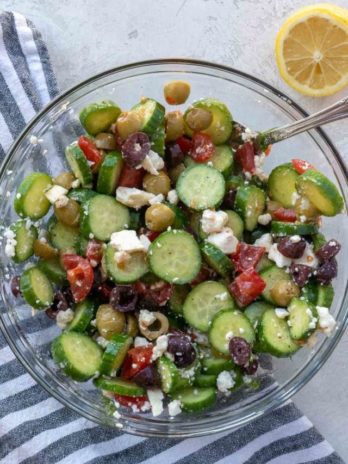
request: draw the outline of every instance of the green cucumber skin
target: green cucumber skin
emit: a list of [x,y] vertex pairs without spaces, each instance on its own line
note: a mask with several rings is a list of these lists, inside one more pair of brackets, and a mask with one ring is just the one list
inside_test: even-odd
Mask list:
[[74,318],[69,325],[67,329],[68,331],[81,332],[85,332],[90,324],[90,323],[94,317],[96,308],[94,303],[91,299],[87,299],[82,302],[77,304],[75,310],[75,314]]
[[258,187],[251,185],[243,186],[238,188],[235,201],[235,209],[238,214],[243,218],[246,230],[252,232],[258,225],[258,217],[264,210],[266,202],[266,197],[265,192]]
[[183,306],[185,299],[190,291],[191,287],[188,285],[173,285],[172,293],[168,303],[170,309],[174,314],[182,316],[183,312]]
[[212,358],[204,358],[202,361],[202,371],[204,375],[214,375],[216,376],[223,371],[227,370],[227,371],[231,370],[235,367],[234,364],[231,359],[219,358],[214,358],[210,357]]
[[243,236],[244,227],[244,223],[242,219],[235,211],[229,210],[225,210],[226,214],[227,212],[228,218],[227,227],[231,228],[235,236],[238,240],[242,240]]
[[[211,387],[201,388],[203,387],[191,387],[175,392],[172,396],[172,398],[177,399],[181,402],[181,406],[183,411],[188,412],[197,412],[202,411],[214,405],[216,400],[216,392],[215,388]],[[199,401],[198,397],[201,397]],[[202,400],[202,395],[204,397]]]
[[15,247],[15,254],[12,258],[13,262],[20,263],[25,261],[32,256],[34,252],[33,248],[34,242],[38,238],[38,233],[37,228],[32,224],[28,229],[25,222],[27,221],[19,220],[9,228],[16,234],[16,238],[17,243]]
[[120,395],[136,397],[143,396],[147,393],[145,389],[130,381],[125,380],[117,378],[99,377],[93,381],[94,385],[98,388],[115,393]]
[[42,207],[41,210],[34,214],[33,213],[29,214],[28,209],[25,205],[25,200],[31,189],[33,188],[34,184],[40,180],[46,181],[46,185],[47,189],[52,184],[52,180],[50,176],[44,173],[33,173],[26,177],[19,186],[17,190],[14,202],[14,208],[17,214],[21,217],[28,217],[31,219],[36,220],[40,219],[47,214],[49,210],[51,205],[49,201],[45,196],[43,190],[41,195],[40,202]]
[[[318,315],[315,306],[303,300],[297,298],[293,298],[289,305],[288,310],[290,314],[288,319],[290,322],[290,326],[289,330],[291,337],[295,340],[306,340],[311,334],[315,332],[317,326],[310,328],[309,325],[311,321],[306,313],[306,310],[309,309],[316,320],[318,320]],[[305,318],[308,319],[309,323],[307,327],[299,327],[298,320],[294,317],[295,313],[299,313],[300,310],[300,315]]]
[[216,385],[217,375],[209,374],[202,374],[198,375],[195,381],[195,385],[196,385],[199,387],[215,387]]
[[58,249],[71,248],[75,248],[80,237],[78,229],[66,225],[58,221],[52,216],[48,224],[48,237],[49,241],[54,247]]
[[299,175],[290,162],[278,166],[272,170],[268,180],[268,193],[271,198],[279,203],[286,208],[291,208],[294,206],[293,195],[297,193],[296,186],[296,182],[299,176]]
[[107,154],[101,164],[98,175],[97,185],[97,189],[98,193],[109,195],[115,194],[116,189],[121,172],[124,164],[123,159],[121,153],[117,151],[114,151]]
[[292,223],[288,222],[276,221],[272,221],[271,226],[271,232],[277,235],[309,235],[316,234],[318,230],[318,226],[314,224],[308,223],[294,222]]
[[150,104],[153,106],[153,110],[151,116],[147,119],[143,121],[143,125],[140,129],[140,131],[144,132],[150,136],[158,129],[158,127],[162,125],[164,121],[165,112],[165,108],[161,104],[154,100],[149,98],[146,98],[132,108],[131,111],[139,111],[144,114],[146,110],[144,107],[148,107]]
[[162,157],[166,156],[165,155],[165,126],[166,125],[162,124],[154,131],[151,137],[151,149]]
[[[98,103],[94,103],[89,105],[81,110],[79,117],[80,121],[82,125],[89,134],[93,136],[108,129],[112,123],[116,121],[121,112],[121,110],[113,101],[109,100],[105,100]],[[96,114],[100,113],[107,110],[110,115],[107,119],[106,117],[103,124],[93,124],[93,121],[89,120]]]
[[201,247],[201,252],[207,264],[223,277],[228,277],[233,269],[232,261],[218,248],[214,245],[209,242],[204,241]]
[[[43,273],[38,267],[34,266],[22,272],[20,280],[20,290],[25,300],[28,304],[34,308],[39,310],[41,309],[45,309],[51,305],[53,301],[53,289],[51,284],[47,277]],[[41,274],[45,281],[45,283],[50,291],[49,300],[43,302],[38,299],[32,286],[31,275],[34,270],[38,270]]]
[[113,370],[120,368],[134,339],[124,334],[114,334],[111,339],[107,345],[103,354],[102,361],[100,369],[100,373],[104,375],[110,375]]
[[93,178],[91,169],[85,156],[83,152],[79,147],[76,142],[74,142],[66,148],[65,153],[67,161],[76,178],[80,180],[82,187],[89,188],[92,186]]
[[58,257],[57,259],[45,260],[41,260],[38,262],[38,266],[40,270],[42,270],[49,279],[51,281],[58,284],[62,284],[67,281],[66,272],[60,265]]
[[99,193],[96,192],[88,188],[77,188],[69,191],[68,196],[70,198],[80,203],[84,203]]
[[[135,282],[147,273],[149,269],[147,263],[144,258],[142,262],[137,263],[136,269],[133,269],[132,272],[129,272],[129,266],[127,271],[127,266],[123,269],[118,268],[114,258],[115,250],[111,245],[108,245],[106,251],[104,255],[105,257],[107,273],[109,277],[114,283],[119,284],[126,284]],[[136,259],[140,260],[140,255],[144,257],[143,253],[133,253],[130,262],[130,264]]]

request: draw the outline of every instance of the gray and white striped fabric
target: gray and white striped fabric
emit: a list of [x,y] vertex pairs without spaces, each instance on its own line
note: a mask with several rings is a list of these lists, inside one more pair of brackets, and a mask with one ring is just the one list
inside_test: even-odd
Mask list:
[[[200,438],[180,440],[176,439],[147,439],[133,436],[111,429],[102,428],[80,417],[49,396],[29,375],[16,359],[0,333],[0,464],[92,463],[145,464],[173,463],[188,464],[231,464],[247,463],[251,464],[344,463],[327,441],[319,434],[307,418],[290,402],[284,406],[232,433],[227,432]],[[21,15],[16,13],[2,12],[0,16],[0,160],[2,160],[10,144],[24,126],[44,104],[57,94],[57,84],[51,67],[47,50],[39,33],[32,24]]]

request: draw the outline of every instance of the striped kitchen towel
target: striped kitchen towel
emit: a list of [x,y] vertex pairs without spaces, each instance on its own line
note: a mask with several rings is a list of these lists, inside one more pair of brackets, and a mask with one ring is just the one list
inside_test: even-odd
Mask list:
[[[290,402],[274,411],[233,432],[226,432],[199,438],[187,439],[148,439],[129,435],[116,430],[97,426],[68,409],[47,394],[29,375],[16,359],[0,333],[0,464],[54,464],[86,463],[151,464],[171,463],[192,464],[211,463],[228,464],[247,463],[251,464],[344,463],[327,441],[319,434],[307,418]],[[0,16],[0,160],[4,157],[12,141],[38,110],[57,94],[57,84],[51,67],[47,50],[39,33],[30,21],[16,13],[2,12]]]

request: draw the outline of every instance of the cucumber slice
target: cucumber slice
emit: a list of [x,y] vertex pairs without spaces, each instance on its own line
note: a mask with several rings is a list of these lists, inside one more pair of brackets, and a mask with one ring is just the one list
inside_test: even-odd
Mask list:
[[107,345],[105,350],[103,354],[102,361],[100,369],[100,373],[105,375],[109,375],[115,370],[120,368],[126,356],[128,351],[132,345],[133,339],[127,335],[123,334],[114,334],[111,339]]
[[316,234],[318,230],[318,226],[316,224],[310,223],[292,222],[294,223],[277,221],[272,221],[271,226],[271,232],[277,235],[307,235]]
[[242,186],[238,188],[235,200],[235,209],[238,214],[243,218],[246,230],[253,231],[258,225],[258,218],[263,212],[265,207],[266,201],[266,196],[264,191],[257,187],[253,185],[249,185],[245,186]]
[[248,343],[253,344],[255,340],[255,332],[250,322],[240,310],[226,310],[220,312],[213,318],[209,332],[209,340],[212,346],[221,353],[225,354],[229,354],[228,346],[230,338],[234,336],[244,338]]
[[216,398],[216,393],[215,388],[209,387],[205,388],[191,387],[175,392],[171,397],[180,401],[181,405],[183,411],[188,412],[197,412],[202,411],[214,405]]
[[268,302],[272,304],[276,305],[271,295],[271,290],[276,283],[280,281],[292,281],[291,276],[284,269],[278,268],[275,264],[273,266],[260,273],[260,277],[265,281],[266,285],[265,289],[262,293],[262,297]]
[[74,318],[69,325],[67,329],[68,331],[81,332],[85,332],[89,325],[95,314],[95,305],[92,300],[86,299],[76,305],[75,311]]
[[23,262],[33,255],[33,248],[34,242],[38,236],[38,231],[34,225],[30,225],[28,227],[26,221],[20,220],[15,223],[11,225],[10,229],[16,234],[15,238],[16,242],[15,249],[15,254],[12,259],[17,263]]
[[317,312],[314,306],[308,302],[304,300],[300,300],[299,298],[293,298],[290,303],[288,310],[290,314],[288,319],[290,328],[290,333],[291,337],[295,340],[306,340],[315,330],[317,326],[318,316]]
[[302,289],[302,294],[307,301],[315,306],[330,307],[333,301],[334,297],[334,290],[332,285],[321,285],[315,282],[308,282]]
[[165,110],[163,106],[155,100],[148,98],[143,98],[139,104],[135,105],[132,109],[133,112],[137,112],[140,116],[142,122],[141,126],[139,130],[151,136],[158,128],[159,126],[163,125],[164,120]]
[[223,371],[227,370],[228,371],[232,370],[234,368],[234,364],[231,359],[220,358],[214,357],[207,357],[209,358],[204,358],[202,361],[202,371],[207,375],[213,375],[217,377],[217,375]]
[[226,309],[233,309],[235,306],[234,302],[226,287],[222,283],[213,281],[205,281],[196,286],[188,295],[185,301],[183,309],[183,314],[186,321],[193,327],[204,332],[208,332],[213,317],[219,312]]
[[296,185],[300,193],[306,196],[313,205],[325,216],[334,216],[338,214],[342,211],[344,204],[343,198],[335,185],[323,174],[321,172],[310,169],[302,174],[298,179]]
[[225,143],[229,138],[232,132],[232,116],[225,104],[218,100],[211,98],[206,98],[194,102],[186,111],[184,115],[185,127],[185,133],[191,137],[193,132],[186,123],[187,113],[193,108],[201,108],[210,111],[213,117],[212,122],[209,127],[201,132],[210,136],[214,144],[219,145]]
[[139,386],[133,382],[119,378],[109,378],[104,376],[96,379],[93,382],[96,387],[101,389],[107,391],[121,395],[134,397],[143,396],[146,394],[146,390],[142,387]]
[[263,314],[266,310],[274,308],[270,304],[260,301],[258,301],[253,303],[246,307],[244,311],[244,315],[247,317],[251,324],[255,331],[258,326]]
[[36,309],[44,309],[48,307],[52,304],[53,300],[53,291],[52,286],[49,280],[45,275],[38,267],[34,266],[24,271],[20,279],[20,290],[24,298],[29,305]]
[[94,103],[89,105],[83,109],[80,113],[79,118],[82,125],[89,134],[94,136],[101,132],[106,131],[116,120],[121,113],[121,109],[113,102],[109,100],[105,100],[98,103]]
[[214,168],[221,172],[224,177],[227,178],[229,177],[233,170],[234,164],[234,154],[232,148],[227,145],[221,145],[215,147],[214,154],[210,160]]
[[53,258],[55,259],[47,260],[40,260],[38,263],[38,268],[47,276],[49,280],[55,283],[60,284],[64,283],[66,280],[66,272],[61,266],[58,258]]
[[263,255],[261,259],[257,265],[255,269],[259,273],[267,269],[268,269],[274,265],[274,262],[267,258],[267,256]]
[[83,205],[83,212],[81,222],[81,230],[84,237],[89,238],[91,233],[97,239],[104,241],[110,240],[111,234],[122,230],[128,227],[130,220],[128,208],[115,200],[115,198],[105,195],[99,194],[96,195]]
[[268,193],[271,199],[276,201],[280,203],[286,208],[290,208],[294,206],[296,202],[297,195],[296,183],[299,175],[290,162],[278,166],[272,170],[268,180]]
[[76,246],[77,252],[80,256],[86,257],[87,248],[89,240],[86,238],[82,236],[80,236],[79,240]]
[[174,212],[175,216],[174,222],[172,224],[172,229],[181,229],[185,227],[187,222],[186,217],[182,209],[175,205],[168,203],[164,203]]
[[231,260],[218,248],[214,245],[205,240],[201,246],[201,250],[203,257],[209,266],[219,274],[223,277],[229,276],[233,268]]
[[162,125],[158,126],[156,130],[153,133],[151,137],[151,149],[162,157],[166,156],[165,155],[165,127],[163,123]]
[[195,384],[199,387],[215,387],[216,385],[217,375],[210,374],[200,374],[196,377]]
[[228,191],[232,189],[236,189],[244,184],[244,180],[242,176],[240,175],[231,175],[226,181],[226,190]]
[[97,191],[100,193],[110,195],[114,195],[117,187],[119,178],[124,164],[121,153],[114,151],[107,154],[103,160],[100,166],[98,174],[97,187]]
[[224,178],[220,172],[213,168],[203,164],[193,166],[185,170],[179,177],[176,187],[179,198],[185,205],[195,210],[200,211],[206,209],[217,207],[221,202],[225,194],[225,182]]
[[226,226],[232,229],[233,232],[235,237],[239,240],[243,239],[244,223],[241,217],[234,211],[230,210],[226,210],[225,212],[227,213],[228,217],[228,221]]
[[266,352],[278,357],[285,357],[289,356],[297,351],[300,347],[292,340],[287,322],[287,321],[278,317],[273,309],[265,311],[261,319],[258,330],[258,350],[262,352]]
[[108,245],[106,250],[105,257],[105,261],[106,265],[107,273],[112,280],[116,283],[133,283],[144,275],[148,272],[148,268],[145,254],[141,252],[131,253],[130,258],[122,267],[118,265],[115,259],[115,249],[110,245]]
[[50,242],[54,247],[58,249],[71,248],[75,248],[80,236],[79,229],[72,227],[66,225],[58,221],[54,217],[49,221],[48,230],[48,238]]
[[99,371],[102,357],[102,351],[98,344],[87,335],[76,332],[64,332],[52,342],[51,351],[53,358],[57,365],[62,368],[65,373],[77,381],[85,381],[91,378]]
[[77,188],[75,189],[71,189],[68,193],[68,197],[80,203],[84,203],[97,194],[95,191],[87,188]]
[[319,248],[320,248],[327,243],[327,241],[325,237],[322,233],[318,232],[312,236],[313,245],[313,249],[315,253]]
[[192,212],[189,219],[189,225],[193,232],[197,240],[203,240],[207,238],[209,236],[202,229],[201,219],[202,217],[202,213],[198,212]]
[[87,160],[82,150],[81,150],[78,145],[76,141],[67,147],[65,151],[66,158],[69,165],[72,171],[76,178],[80,180],[82,187],[92,187],[92,183],[93,179],[92,176],[92,172]]
[[[164,393],[172,393],[176,390],[181,387],[183,378],[182,380],[179,369],[176,366],[171,360],[164,356],[162,356],[158,361],[157,366],[161,381],[161,387]],[[189,386],[187,381],[187,386]]]
[[161,233],[152,243],[148,252],[149,262],[152,272],[162,279],[169,283],[184,284],[192,281],[199,273],[201,266],[201,257],[199,247],[191,234],[181,230],[174,230]]
[[50,176],[44,173],[38,173],[33,173],[26,177],[18,187],[14,202],[14,208],[17,214],[22,217],[28,217],[36,221],[46,215],[51,205],[44,192],[52,185],[52,180]]
[[183,313],[183,308],[184,302],[187,296],[190,291],[190,286],[188,285],[173,285],[171,296],[168,303],[169,305],[170,310],[174,313],[178,315],[182,315]]

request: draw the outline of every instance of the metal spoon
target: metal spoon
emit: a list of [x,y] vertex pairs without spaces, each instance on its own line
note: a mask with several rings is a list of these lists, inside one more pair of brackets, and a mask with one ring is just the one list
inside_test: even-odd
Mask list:
[[316,127],[348,117],[348,96],[328,107],[302,119],[278,128],[274,128],[264,132],[258,132],[255,138],[260,147],[264,148],[271,144],[281,141]]

